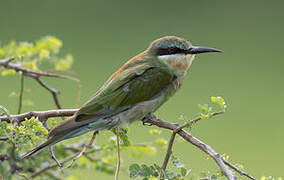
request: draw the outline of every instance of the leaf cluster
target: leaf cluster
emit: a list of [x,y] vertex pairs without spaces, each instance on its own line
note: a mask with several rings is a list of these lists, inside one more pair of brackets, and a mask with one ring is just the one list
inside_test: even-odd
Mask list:
[[[36,71],[41,71],[41,65],[46,62],[48,63],[51,68],[58,71],[62,70],[66,70],[70,69],[73,63],[73,59],[72,55],[68,54],[62,57],[59,57],[59,53],[61,48],[62,48],[63,44],[61,40],[53,36],[46,36],[34,42],[21,42],[11,41],[10,43],[0,46],[0,60],[9,57],[16,57],[15,63],[19,63],[25,68]],[[1,69],[1,75],[3,76],[16,74],[16,71],[12,69]]]
[[176,168],[174,169],[176,170],[172,171],[161,172],[161,167],[156,164],[151,165],[147,165],[145,164],[139,165],[135,163],[131,165],[130,164],[129,170],[130,174],[130,178],[141,178],[144,180],[157,180],[161,179],[176,180],[184,180],[187,175],[191,172],[191,169],[186,169],[183,163],[181,163],[180,159],[175,156],[172,156],[171,163],[172,161],[172,167]]

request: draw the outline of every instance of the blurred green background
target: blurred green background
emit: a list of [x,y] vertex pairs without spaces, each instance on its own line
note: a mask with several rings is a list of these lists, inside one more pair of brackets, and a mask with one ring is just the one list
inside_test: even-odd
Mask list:
[[[196,104],[208,102],[211,95],[221,95],[227,100],[228,110],[225,115],[201,122],[191,130],[192,134],[209,144],[218,152],[229,154],[233,161],[243,164],[249,172],[257,177],[264,175],[284,176],[283,155],[284,151],[283,130],[284,71],[283,46],[284,15],[283,11],[284,1],[246,1],[206,0],[194,1],[189,0],[171,1],[135,1],[131,0],[119,1],[112,1],[38,0],[1,0],[0,11],[0,42],[6,43],[13,39],[19,41],[32,41],[46,35],[53,35],[63,40],[64,44],[63,54],[68,52],[73,54],[75,61],[72,70],[76,72],[83,84],[81,104],[87,100],[107,79],[118,68],[129,59],[145,49],[152,40],[167,35],[176,35],[190,40],[192,44],[220,48],[226,52],[222,54],[204,54],[198,56],[193,64],[181,90],[155,114],[168,121],[177,122],[181,115],[189,119],[196,116],[199,110]],[[214,172],[217,168],[213,160],[207,160],[205,154],[188,143],[178,142],[174,148],[174,154],[182,158],[187,167],[192,167],[194,174],[208,169]],[[32,89],[32,93],[26,93],[25,98],[31,98],[35,102],[32,107],[25,107],[23,111],[46,109],[53,109],[54,105],[48,93],[31,80],[27,80],[28,86]],[[19,79],[16,75],[8,77],[0,77],[1,88],[0,103],[8,108],[12,113],[16,113],[17,99],[7,98],[11,91],[17,91],[19,87]],[[60,99],[63,103],[64,108],[78,108],[76,97],[76,85],[72,82],[64,80],[45,79],[53,86],[61,90]],[[131,139],[135,142],[142,142],[151,141],[148,131],[149,127],[143,127],[140,122],[131,125]],[[92,179],[96,177],[100,179],[114,179],[92,169],[71,171],[75,176],[81,179]],[[154,157],[148,157],[141,159],[138,163],[151,162],[161,163],[165,150]],[[126,168],[133,159],[124,159],[123,164]],[[126,173],[121,173],[121,179],[128,179]],[[162,136],[168,138],[170,134],[165,131]]]

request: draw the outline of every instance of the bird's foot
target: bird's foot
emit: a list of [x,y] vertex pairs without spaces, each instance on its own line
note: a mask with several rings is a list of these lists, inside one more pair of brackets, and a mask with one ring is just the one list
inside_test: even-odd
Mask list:
[[148,119],[156,118],[157,117],[153,114],[151,113],[147,115],[142,119],[142,124],[145,126],[150,126],[154,125],[152,124],[148,122],[147,123]]

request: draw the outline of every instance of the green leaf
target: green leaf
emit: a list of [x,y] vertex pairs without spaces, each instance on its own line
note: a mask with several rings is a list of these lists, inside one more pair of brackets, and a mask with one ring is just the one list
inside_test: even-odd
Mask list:
[[172,172],[169,173],[168,174],[167,172],[166,177],[171,180],[179,176],[177,175],[179,174]]
[[184,166],[183,162],[182,164],[180,160],[180,159],[174,156],[172,156],[172,164],[177,168],[183,168]]
[[60,60],[56,62],[55,67],[56,70],[66,70],[70,69],[73,63],[73,57],[70,55],[68,55],[64,58],[66,59],[60,59]]
[[23,68],[24,67],[28,69],[30,69],[36,71],[38,70],[37,61],[31,61],[29,62],[23,62],[22,66],[23,64]]
[[16,74],[16,71],[13,69],[5,69],[7,70],[3,70],[1,73],[2,76],[12,75]]
[[120,128],[119,132],[119,136],[122,141],[122,145],[125,146],[130,146],[131,144],[131,143],[128,137],[127,133],[127,129]]
[[130,174],[130,178],[134,178],[138,176],[140,171],[140,166],[137,164],[132,164],[132,166],[131,164],[129,168]]
[[3,58],[6,56],[6,53],[4,49],[2,48],[0,48],[0,57]]
[[184,177],[188,175],[191,171],[191,169],[187,170],[187,169],[183,167],[179,170],[181,170],[181,176]]
[[41,49],[39,52],[39,58],[41,59],[45,59],[50,57],[50,51],[49,51],[46,49]]
[[211,176],[211,180],[218,180],[218,176],[214,174],[212,175]]
[[155,140],[155,144],[157,144],[157,145],[162,147],[166,146],[168,142],[164,139],[160,138]]
[[157,135],[161,134],[161,131],[156,129],[150,129],[149,132],[151,135]]
[[181,170],[181,174],[182,176],[186,176],[187,174],[187,170],[184,168],[179,169]]

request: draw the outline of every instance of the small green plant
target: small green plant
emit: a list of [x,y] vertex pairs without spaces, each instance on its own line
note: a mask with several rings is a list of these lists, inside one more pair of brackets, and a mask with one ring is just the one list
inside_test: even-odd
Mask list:
[[174,180],[184,180],[186,176],[188,176],[191,171],[191,169],[186,169],[183,163],[181,163],[180,159],[174,156],[172,156],[172,161],[171,159],[172,165],[172,167],[176,168],[173,170],[175,171],[167,171],[163,173],[165,174],[161,174],[161,167],[156,164],[150,165],[150,166],[143,164],[142,165],[134,164],[130,165],[129,170],[130,174],[130,178],[139,178],[145,180],[157,180],[161,178],[159,177],[163,177],[163,179]]

